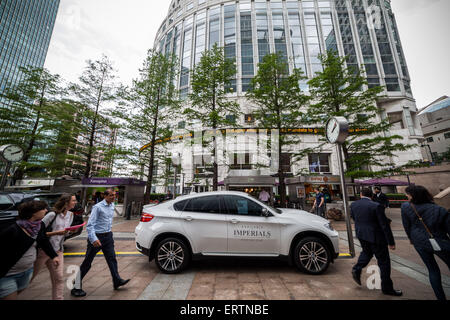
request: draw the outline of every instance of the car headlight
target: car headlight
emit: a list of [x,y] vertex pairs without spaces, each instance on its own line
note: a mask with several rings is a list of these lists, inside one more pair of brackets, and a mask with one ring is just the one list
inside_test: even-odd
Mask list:
[[331,223],[332,222],[329,222],[327,223],[323,226],[332,231],[335,231]]

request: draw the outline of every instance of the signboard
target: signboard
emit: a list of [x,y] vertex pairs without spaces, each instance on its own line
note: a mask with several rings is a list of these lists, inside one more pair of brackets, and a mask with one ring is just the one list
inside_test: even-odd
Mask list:
[[297,189],[297,197],[300,198],[305,198],[305,187],[299,187],[295,188]]
[[145,181],[141,181],[133,178],[84,178],[82,182],[84,186],[85,185],[108,185],[112,186],[129,185],[145,186],[146,182]]

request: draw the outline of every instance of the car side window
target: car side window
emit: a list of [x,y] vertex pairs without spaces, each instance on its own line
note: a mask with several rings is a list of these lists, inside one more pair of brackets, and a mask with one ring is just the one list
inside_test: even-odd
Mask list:
[[263,207],[251,200],[243,197],[235,196],[225,196],[224,198],[227,209],[229,214],[249,216],[262,216]]
[[174,204],[174,209],[177,211],[183,211],[186,206],[186,205],[189,201],[189,199],[187,200],[180,201]]
[[190,199],[183,211],[188,212],[195,212],[204,213],[219,214],[221,213],[220,208],[220,204],[219,197],[215,196],[205,196],[207,197],[202,197]]

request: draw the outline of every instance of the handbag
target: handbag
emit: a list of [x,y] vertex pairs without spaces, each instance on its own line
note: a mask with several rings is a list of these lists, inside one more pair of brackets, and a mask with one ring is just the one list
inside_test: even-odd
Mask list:
[[417,216],[424,226],[426,230],[430,237],[430,239],[429,240],[434,251],[439,252],[442,250],[438,243],[423,220],[423,219],[419,214],[416,209],[413,203],[410,203],[410,204],[414,211]]

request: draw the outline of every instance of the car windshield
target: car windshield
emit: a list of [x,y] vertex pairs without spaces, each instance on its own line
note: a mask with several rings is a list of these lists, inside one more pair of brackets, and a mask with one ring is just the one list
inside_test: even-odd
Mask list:
[[11,199],[11,198],[6,195],[0,195],[0,211],[5,211],[10,209],[14,207],[14,203]]

